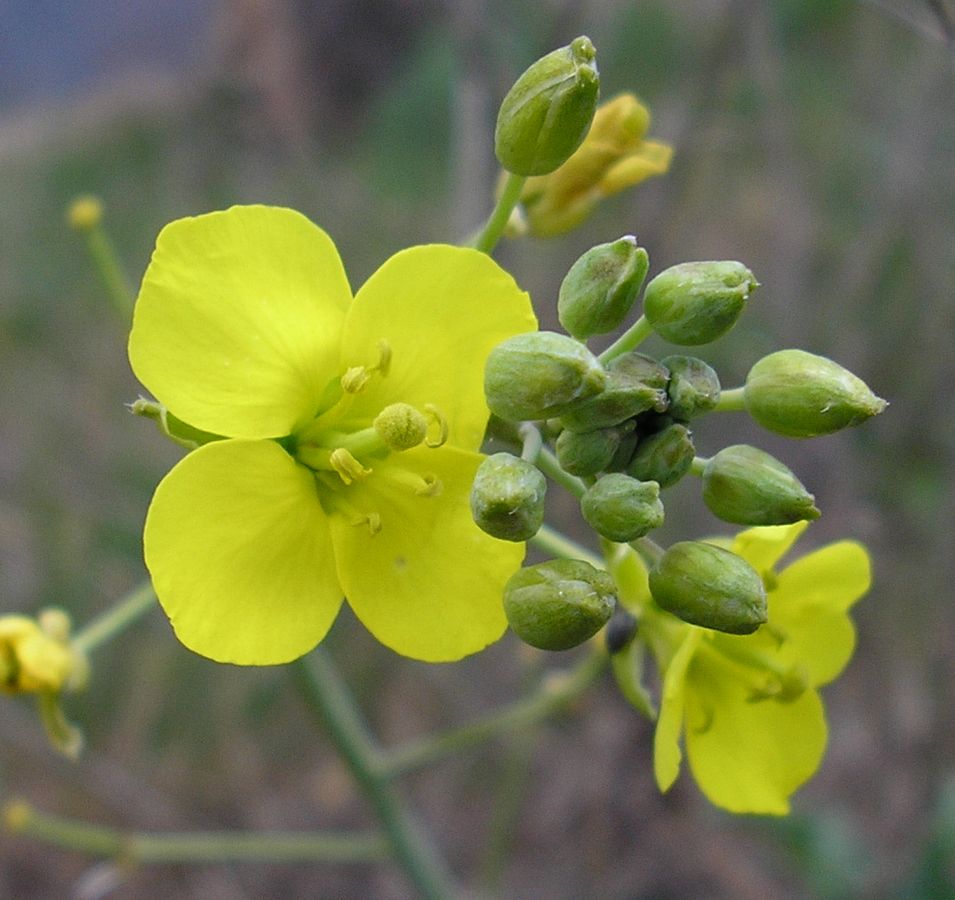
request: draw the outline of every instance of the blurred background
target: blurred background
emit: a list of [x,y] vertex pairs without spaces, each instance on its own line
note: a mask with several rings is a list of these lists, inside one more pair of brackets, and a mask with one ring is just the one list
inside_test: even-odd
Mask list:
[[[143,579],[140,530],[152,489],[179,453],[123,406],[140,392],[126,362],[124,333],[64,212],[75,194],[93,191],[106,201],[106,224],[136,285],[160,227],[171,219],[247,201],[294,205],[335,236],[354,286],[395,250],[417,242],[460,240],[487,215],[495,172],[491,136],[498,102],[521,69],[543,53],[586,32],[598,48],[604,97],[633,89],[654,111],[651,135],[676,146],[672,173],[606,203],[585,226],[563,239],[506,243],[498,256],[534,298],[543,321],[553,323],[557,287],[570,264],[590,245],[634,232],[650,252],[652,272],[689,259],[739,258],[763,284],[738,328],[703,353],[732,387],[765,352],[794,345],[832,357],[863,377],[892,406],[864,428],[804,443],[758,433],[740,413],[702,421],[695,434],[705,456],[729,442],[754,442],[786,461],[814,493],[824,514],[800,542],[802,551],[848,535],[866,542],[874,554],[875,588],[856,609],[859,650],[844,676],[825,691],[831,732],[827,758],[786,819],[734,818],[709,807],[686,773],[666,797],[652,785],[652,728],[604,681],[569,715],[404,778],[402,789],[458,875],[477,894],[525,898],[955,898],[955,611],[951,588],[955,571],[955,5],[949,0],[359,0],[5,0],[0,7],[0,607],[6,613],[63,604],[81,625]],[[96,654],[90,689],[67,705],[87,734],[88,750],[72,765],[48,748],[31,704],[0,697],[0,798],[23,797],[44,811],[130,829],[361,828],[373,817],[280,669],[239,669],[212,664],[182,649],[157,612]],[[159,866],[115,874],[87,857],[0,835],[0,897],[408,897],[407,883],[391,866]],[[381,739],[389,745],[478,715],[517,697],[536,667],[572,663],[573,653],[534,659],[511,636],[475,659],[439,668],[406,661],[375,644],[345,611],[329,641]],[[674,487],[663,541],[723,531],[689,483]]]

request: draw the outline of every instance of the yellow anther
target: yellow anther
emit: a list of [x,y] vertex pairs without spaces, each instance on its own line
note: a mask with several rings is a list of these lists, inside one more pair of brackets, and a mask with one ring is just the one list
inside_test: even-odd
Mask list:
[[379,355],[379,359],[377,365],[373,368],[385,377],[389,374],[392,357],[392,349],[390,344],[384,340],[379,340],[377,344]]
[[[425,439],[426,445],[431,448],[436,448],[441,446],[447,441],[449,433],[449,428],[448,421],[439,408],[432,404],[425,404],[424,410],[429,419],[429,430],[434,431],[436,427],[437,437],[429,437]],[[432,429],[430,426],[436,426]]]
[[443,490],[443,483],[434,475],[430,473],[426,473],[421,477],[422,484],[413,492],[419,496],[439,496]]
[[369,529],[371,536],[375,536],[381,531],[382,525],[381,517],[378,513],[372,512],[372,513],[357,515],[351,520],[351,524],[355,526],[361,526],[366,525]]
[[370,379],[370,372],[365,366],[357,366],[348,368],[341,379],[341,387],[346,394],[356,394],[363,390]]
[[371,474],[372,470],[365,467],[345,448],[337,448],[330,453],[329,462],[345,484],[349,485],[356,481],[364,478]]

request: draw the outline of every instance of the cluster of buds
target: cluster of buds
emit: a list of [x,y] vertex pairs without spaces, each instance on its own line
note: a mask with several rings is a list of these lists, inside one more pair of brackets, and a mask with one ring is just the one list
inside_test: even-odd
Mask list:
[[[728,446],[708,459],[697,456],[691,429],[702,415],[716,410],[745,408],[756,422],[775,433],[808,438],[860,423],[886,406],[860,379],[833,361],[798,350],[783,350],[761,359],[752,367],[744,387],[723,392],[715,369],[695,356],[676,354],[657,359],[633,349],[651,331],[671,344],[693,347],[716,341],[736,324],[758,284],[749,268],[736,261],[688,262],[666,269],[644,285],[649,266],[648,254],[630,235],[588,250],[568,271],[558,293],[558,317],[567,333],[537,332],[510,337],[491,351],[484,374],[487,405],[498,418],[525,428],[529,421],[553,449],[519,456],[501,452],[485,460],[474,482],[471,507],[478,526],[497,537],[517,541],[530,540],[542,525],[546,481],[538,466],[549,460],[550,474],[576,490],[583,519],[607,542],[636,543],[664,523],[663,492],[690,473],[701,478],[703,503],[721,520],[742,525],[783,525],[819,517],[814,498],[787,466],[761,449],[743,444]],[[707,543],[688,541],[675,544],[660,557],[649,584],[656,604],[687,622],[731,633],[750,633],[766,620],[766,598],[758,574],[741,558]],[[509,585],[505,607],[514,630],[537,647],[563,647],[590,637],[611,615],[602,573],[554,573],[532,567]],[[642,293],[642,314],[626,334],[598,357],[586,346],[587,339],[619,328]]]

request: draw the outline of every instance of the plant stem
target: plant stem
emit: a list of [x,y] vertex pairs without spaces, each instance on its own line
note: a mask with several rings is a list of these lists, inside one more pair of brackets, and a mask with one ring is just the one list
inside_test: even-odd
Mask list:
[[115,309],[126,326],[131,322],[134,305],[134,296],[132,288],[120,264],[113,244],[101,226],[97,224],[88,230],[84,236],[88,253],[101,278],[107,294]]
[[581,559],[599,568],[604,566],[603,560],[593,552],[581,545],[571,540],[555,529],[545,524],[531,540],[534,545],[556,557],[572,559]]
[[695,456],[692,461],[689,470],[690,473],[698,477],[702,477],[706,466],[710,460],[707,458]]
[[572,670],[561,673],[550,673],[535,692],[483,718],[457,729],[418,740],[390,751],[383,761],[382,771],[391,778],[422,767],[462,749],[476,745],[507,732],[540,722],[566,706],[589,686],[605,667],[608,658],[595,647]]
[[503,190],[495,207],[473,245],[476,249],[487,254],[492,253],[503,233],[511,214],[519,199],[526,177],[509,173]]
[[531,422],[524,422],[519,429],[519,433],[522,444],[521,459],[535,464],[543,448],[543,439],[539,428]]
[[373,806],[388,837],[395,857],[422,896],[431,900],[441,900],[454,896],[451,876],[429,841],[404,806],[396,789],[389,782],[385,760],[370,733],[354,701],[329,657],[320,649],[293,664],[292,669],[303,697],[325,726],[327,733],[362,790]]
[[597,356],[600,362],[606,364],[618,356],[635,348],[653,332],[652,327],[643,315],[609,347]]
[[535,463],[542,472],[579,499],[586,492],[586,486],[582,480],[566,472],[560,465],[556,457],[549,450],[542,448],[538,454]]
[[741,386],[737,388],[722,391],[718,402],[715,408],[716,411],[740,411],[745,410],[744,393],[745,388]]
[[156,599],[151,583],[147,581],[136,588],[120,600],[111,608],[78,631],[73,638],[72,643],[75,648],[86,654],[113,638],[151,609],[155,607]]
[[389,849],[387,841],[381,835],[314,832],[283,833],[277,832],[232,833],[228,832],[190,832],[160,833],[126,832],[38,812],[22,801],[10,801],[3,810],[4,827],[9,832],[63,848],[93,855],[111,857],[129,863],[273,862],[362,862],[388,859]]

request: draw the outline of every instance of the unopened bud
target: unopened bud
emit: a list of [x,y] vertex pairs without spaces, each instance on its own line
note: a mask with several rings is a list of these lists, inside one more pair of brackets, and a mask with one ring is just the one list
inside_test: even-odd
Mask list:
[[572,431],[586,431],[617,425],[647,410],[661,412],[667,408],[668,398],[665,390],[670,375],[665,367],[650,357],[636,352],[630,352],[615,358],[606,366],[606,382],[603,390],[591,397],[575,404],[561,416],[561,424]]
[[656,481],[661,488],[668,487],[680,480],[689,470],[695,455],[695,450],[689,430],[682,424],[674,423],[651,435],[639,438],[635,451],[626,469],[627,474],[641,481]]
[[858,424],[883,411],[887,405],[886,401],[876,396],[863,381],[832,360],[797,349],[789,349],[773,353],[758,361],[749,372],[744,391],[745,406],[751,417],[766,429],[788,437],[806,438],[827,434]]
[[657,275],[647,286],[643,301],[644,315],[655,331],[667,341],[681,345],[701,345],[715,340],[731,329],[742,312],[746,301],[758,284],[752,272],[741,263],[733,261],[706,261],[683,263],[672,267]]
[[486,363],[484,384],[487,402],[491,411],[502,418],[512,421],[544,419],[561,414],[576,403],[600,392],[607,381],[604,370],[594,355],[582,343],[564,335],[546,331],[521,334],[505,340],[492,350]]
[[721,387],[717,373],[704,361],[695,357],[685,356],[669,356],[660,361],[670,371],[670,379],[667,389],[669,400],[668,412],[674,419],[684,422],[714,409],[720,399]]
[[546,480],[540,471],[530,463],[503,451],[488,457],[481,463],[475,475],[470,496],[471,511],[475,522],[482,530],[496,538],[518,542],[527,540],[535,535],[543,523]]
[[632,425],[613,428],[606,428],[588,432],[575,432],[565,429],[556,440],[555,451],[559,464],[566,472],[581,477],[591,476],[606,469],[610,464],[620,445],[622,436],[633,429]]
[[616,241],[595,246],[582,255],[569,270],[560,287],[558,301],[558,316],[563,327],[573,336],[582,340],[596,334],[608,333],[617,328],[631,309],[645,280],[649,265],[646,250],[638,246],[634,236],[624,236]]
[[585,519],[601,536],[615,542],[629,542],[645,535],[650,531],[661,526],[664,520],[664,509],[659,497],[659,485],[655,482],[642,482],[621,473],[612,473],[603,476],[588,488],[581,499],[581,510]]
[[767,603],[765,590],[759,574],[742,558],[722,548],[705,542],[687,541],[674,544],[667,550],[649,576],[650,591],[656,604],[688,623],[733,634],[750,634],[767,621]]
[[588,37],[580,36],[566,46],[553,51],[532,64],[518,79],[502,101],[495,130],[495,152],[500,163],[507,171],[523,176],[542,175],[552,172],[568,159],[581,144],[588,131],[596,109],[599,93],[599,76],[597,71],[594,48]]
[[814,499],[790,469],[768,453],[748,445],[733,445],[722,450],[706,462],[702,475],[704,501],[713,514],[727,522],[757,526],[780,525],[819,518],[820,513],[814,504]]
[[70,226],[75,230],[82,233],[91,231],[99,225],[103,216],[103,205],[101,200],[93,195],[80,195],[73,200],[67,211],[67,218]]
[[523,641],[539,649],[562,650],[576,646],[591,638],[609,619],[617,602],[614,581],[608,573],[597,569],[584,561],[572,559],[558,559],[518,570],[505,585],[504,608],[510,626]]

